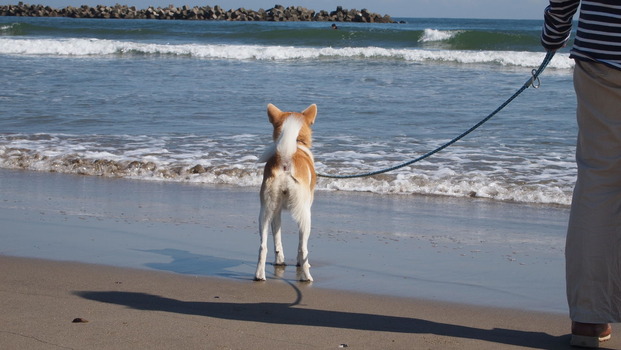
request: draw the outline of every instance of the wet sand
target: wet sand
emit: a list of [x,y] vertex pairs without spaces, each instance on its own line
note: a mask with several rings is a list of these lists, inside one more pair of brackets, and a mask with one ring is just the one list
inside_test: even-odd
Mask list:
[[[313,210],[313,229],[310,241],[310,260],[316,287],[407,297],[565,313],[563,252],[568,209],[481,200],[412,196],[390,196],[365,193],[317,192]],[[258,195],[255,189],[127,180],[57,174],[0,170],[0,219],[2,223],[0,254],[7,255],[82,262],[166,271],[192,275],[223,277],[238,280],[248,280],[253,276],[258,252]],[[294,265],[298,234],[292,221],[286,213],[283,217],[283,242],[287,264]],[[296,280],[296,268],[292,266],[283,271],[282,278]],[[267,271],[273,278],[276,271],[270,266]]]
[[[257,221],[259,206],[256,190],[249,189],[0,170],[0,206],[3,308],[7,310],[0,342],[26,349],[53,343],[72,348],[117,348],[141,347],[168,348],[173,344],[186,344],[190,348],[207,343],[210,348],[260,348],[283,345],[289,348],[338,348],[342,343],[355,348],[399,348],[416,343],[415,348],[497,348],[510,345],[540,349],[566,348],[568,321],[566,314],[562,254],[568,208],[492,202],[484,200],[410,196],[386,196],[363,193],[318,192],[314,206],[310,255],[314,284],[296,283],[295,252],[297,236],[291,220],[284,220],[284,244],[288,267],[280,271],[269,265],[267,283],[252,282],[258,248]],[[71,319],[82,317],[90,322],[72,325]]]

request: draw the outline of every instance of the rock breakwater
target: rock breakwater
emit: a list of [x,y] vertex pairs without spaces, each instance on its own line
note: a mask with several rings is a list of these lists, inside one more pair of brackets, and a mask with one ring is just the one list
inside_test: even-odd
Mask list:
[[108,19],[149,19],[172,20],[212,20],[245,21],[316,21],[378,23],[395,23],[390,16],[370,12],[366,9],[358,10],[354,9],[348,10],[339,6],[333,11],[317,11],[298,6],[285,7],[281,5],[276,5],[268,10],[260,9],[256,11],[243,8],[225,10],[219,6],[188,7],[190,6],[176,7],[172,5],[168,7],[149,7],[145,9],[138,9],[134,6],[120,5],[111,6],[99,5],[92,7],[85,5],[78,7],[69,6],[59,9],[41,5],[31,5],[20,2],[16,5],[0,5],[0,16],[53,17],[91,18]]

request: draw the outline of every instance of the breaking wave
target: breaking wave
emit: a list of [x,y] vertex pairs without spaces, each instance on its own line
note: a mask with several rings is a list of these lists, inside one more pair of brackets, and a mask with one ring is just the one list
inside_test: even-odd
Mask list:
[[[71,56],[78,57],[133,56],[137,55],[154,56],[186,57],[200,59],[288,61],[295,60],[340,59],[377,60],[402,60],[412,62],[443,62],[463,64],[489,64],[519,67],[534,67],[539,65],[546,53],[539,52],[443,50],[407,49],[393,49],[377,47],[352,47],[336,48],[328,47],[318,48],[287,46],[280,46],[209,44],[158,44],[100,39],[24,39],[0,38],[0,54],[17,55]],[[573,65],[567,54],[558,54],[548,67],[559,69],[571,69]]]

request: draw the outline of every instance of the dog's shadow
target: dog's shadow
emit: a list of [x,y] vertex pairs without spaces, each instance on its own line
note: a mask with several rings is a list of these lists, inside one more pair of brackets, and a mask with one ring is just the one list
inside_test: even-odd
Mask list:
[[234,303],[222,301],[183,301],[146,293],[111,291],[83,291],[73,293],[85,299],[118,305],[123,305],[136,310],[161,311],[179,314],[202,316],[221,319],[274,324],[308,326],[324,327],[371,331],[422,334],[432,334],[451,337],[479,340],[501,344],[525,347],[536,349],[568,349],[569,336],[559,337],[540,332],[532,332],[498,328],[484,329],[474,327],[439,323],[422,319],[351,312],[310,309],[298,306],[302,296],[301,291],[296,288],[298,299],[294,304],[268,302],[262,303]]

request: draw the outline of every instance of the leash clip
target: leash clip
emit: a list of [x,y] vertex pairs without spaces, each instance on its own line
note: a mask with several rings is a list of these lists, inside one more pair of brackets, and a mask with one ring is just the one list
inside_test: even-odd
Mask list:
[[541,86],[541,82],[539,77],[537,75],[537,70],[535,69],[533,69],[531,73],[532,75],[528,83],[528,86],[532,86],[533,88],[537,89]]

